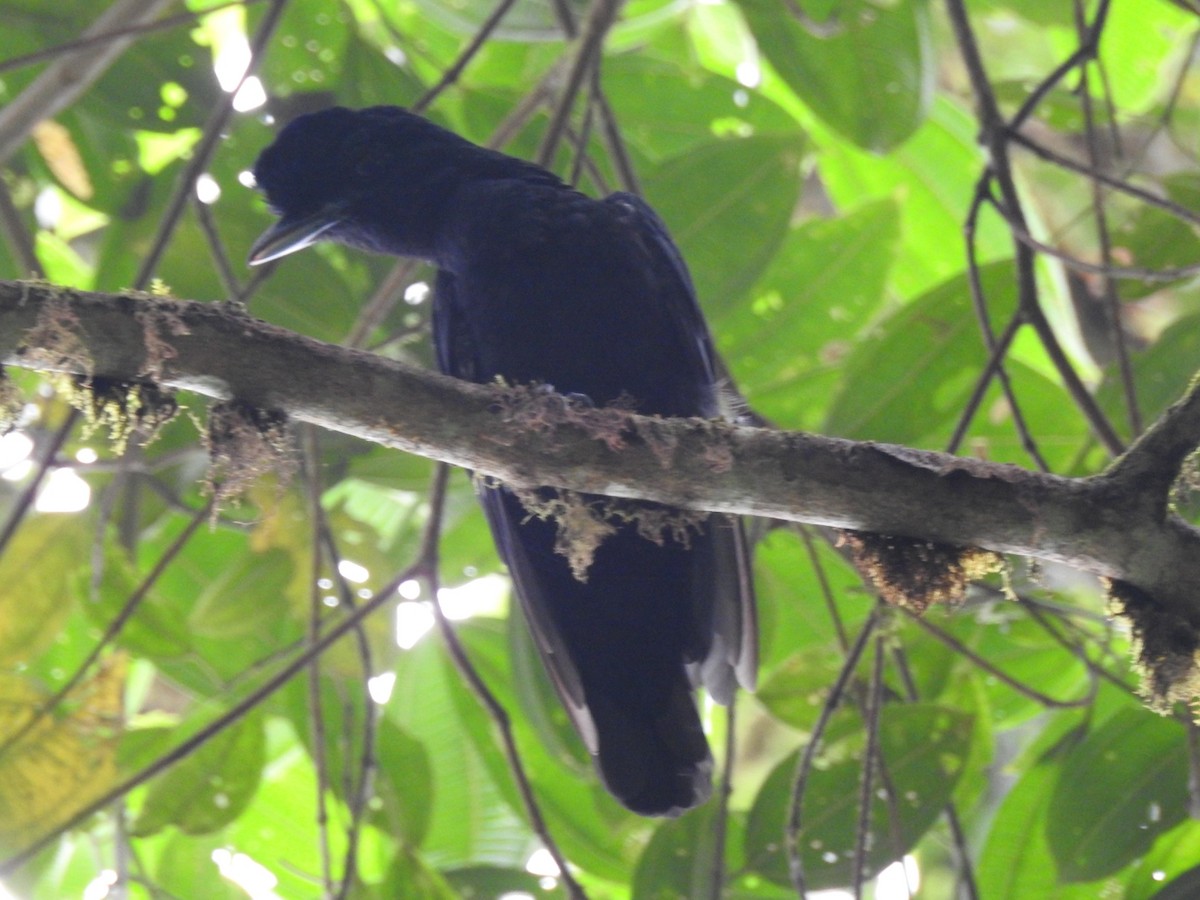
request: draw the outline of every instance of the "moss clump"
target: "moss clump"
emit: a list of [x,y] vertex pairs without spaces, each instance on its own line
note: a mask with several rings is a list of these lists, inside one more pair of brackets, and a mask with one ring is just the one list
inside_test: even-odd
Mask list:
[[180,407],[173,393],[147,382],[127,382],[97,377],[63,376],[55,381],[59,393],[75,408],[83,414],[85,421],[83,435],[86,439],[99,430],[108,430],[110,448],[115,455],[123,454],[130,438],[136,433],[143,434],[142,445],[150,444],[165,425],[178,414]]
[[876,588],[886,603],[921,614],[932,604],[956,605],[962,602],[969,584],[989,574],[1004,571],[1004,560],[1000,554],[977,547],[966,547],[893,536],[847,530],[841,532],[841,543],[849,548],[856,567]]
[[1147,593],[1131,584],[1115,579],[1105,579],[1108,596],[1110,614],[1127,622],[1131,630],[1135,668],[1140,672],[1143,697],[1151,708],[1164,713],[1177,701],[1189,703],[1200,697],[1200,656],[1200,636],[1190,623],[1159,605]]
[[287,415],[280,410],[264,410],[241,401],[235,400],[215,404],[211,407],[204,439],[211,461],[207,490],[214,498],[214,516],[224,503],[241,495],[261,476],[271,473],[278,474],[280,486],[285,485],[295,473],[297,466]]

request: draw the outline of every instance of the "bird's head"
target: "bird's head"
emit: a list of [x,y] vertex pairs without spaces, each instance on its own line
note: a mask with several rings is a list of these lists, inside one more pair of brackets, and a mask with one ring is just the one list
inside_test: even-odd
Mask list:
[[332,240],[372,251],[431,258],[439,219],[457,185],[462,159],[485,151],[417,115],[397,107],[375,107],[359,110],[335,107],[296,118],[282,129],[275,141],[262,152],[254,166],[255,183],[280,219],[253,244],[248,258],[251,266],[268,262],[323,240]]

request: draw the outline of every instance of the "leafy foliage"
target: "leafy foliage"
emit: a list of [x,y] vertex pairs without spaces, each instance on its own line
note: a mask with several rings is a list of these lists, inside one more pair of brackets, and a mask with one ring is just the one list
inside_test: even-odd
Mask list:
[[[809,888],[851,886],[859,838],[867,878],[908,854],[921,870],[922,896],[1036,897],[1191,896],[1200,841],[1187,710],[1160,719],[1141,707],[1124,633],[1105,619],[1100,586],[1068,570],[1014,571],[973,588],[963,609],[929,611],[930,629],[895,611],[871,616],[875,597],[831,539],[817,531],[760,528],[756,557],[763,635],[761,691],[710,717],[714,747],[735,746],[731,797],[673,823],[636,819],[602,792],[507,601],[500,566],[464,476],[431,493],[432,464],[331,434],[302,436],[303,475],[290,485],[264,480],[232,506],[208,511],[198,397],[180,396],[188,411],[118,458],[101,435],[86,435],[53,384],[12,372],[26,404],[0,451],[5,529],[0,555],[0,859],[39,849],[0,879],[25,896],[74,896],[115,868],[133,896],[241,897],[257,871],[282,896],[439,897],[562,893],[525,869],[548,834],[590,897],[794,896],[786,830],[797,767],[815,739],[797,838]],[[629,0],[604,38],[599,80],[585,88],[551,164],[591,193],[638,186],[668,222],[686,256],[731,374],[755,410],[779,426],[943,450],[963,425],[962,452],[1071,475],[1097,473],[1109,459],[1043,340],[1020,328],[1003,361],[1012,394],[981,378],[991,355],[980,324],[1001,335],[1022,303],[1014,229],[975,187],[987,167],[973,93],[987,87],[1007,117],[1044,87],[1020,133],[1055,156],[1009,147],[1029,232],[1042,245],[1032,284],[1070,363],[1124,437],[1162,411],[1193,377],[1197,355],[1196,220],[1152,198],[1200,209],[1200,81],[1189,65],[1200,29],[1190,1],[874,0]],[[271,218],[241,178],[282,119],[329,104],[428,103],[427,114],[477,141],[533,158],[543,144],[579,29],[599,20],[588,3],[518,0],[472,56],[461,56],[495,9],[491,0],[323,1],[245,3],[206,13],[198,0],[174,24],[137,31],[63,109],[50,110],[2,162],[0,278],[42,277],[79,290],[151,289],[155,278],[180,297],[246,302],[254,315],[322,340],[355,342],[428,364],[426,271],[324,245],[252,279],[239,260]],[[0,121],[43,71],[91,51],[66,44],[109,3],[11,3],[0,36]],[[467,655],[503,709],[547,831],[534,829],[495,724],[438,639],[395,624],[429,622],[437,581],[422,543],[436,510],[441,505],[440,579]],[[400,613],[372,615],[293,678],[270,681],[303,651],[316,622],[334,623],[399,582]],[[261,33],[264,105],[219,116],[230,100],[227,60]],[[954,12],[965,12],[987,66],[985,85],[965,65]],[[1048,76],[1087,41],[1074,12],[1103,33],[1096,61],[1081,53],[1063,81]],[[884,638],[857,661],[851,650],[867,622]],[[49,504],[86,484],[91,501],[56,513]],[[1106,281],[1096,267],[1131,268],[1146,278]],[[869,766],[877,789],[863,811],[858,790]],[[112,791],[101,815],[76,816]],[[1093,264],[1065,268],[1054,253]],[[1095,195],[1089,169],[1109,179]]]

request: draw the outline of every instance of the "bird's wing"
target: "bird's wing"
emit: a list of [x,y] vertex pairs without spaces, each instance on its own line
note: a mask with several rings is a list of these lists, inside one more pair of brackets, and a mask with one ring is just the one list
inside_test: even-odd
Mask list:
[[709,597],[697,601],[697,618],[711,622],[708,650],[703,658],[688,667],[693,683],[702,684],[717,702],[727,706],[732,700],[735,683],[748,690],[753,690],[756,682],[758,656],[756,607],[750,549],[741,518],[712,514],[706,523],[704,537],[709,546],[698,548],[692,559],[698,570],[696,584],[711,585]]
[[[528,556],[517,529],[527,514],[516,497],[503,487],[480,486],[476,490],[492,531],[499,554],[508,567],[517,595],[522,601],[532,635],[550,677],[574,725],[591,753],[597,753],[599,745],[596,726],[586,704],[582,683],[561,636],[554,626],[542,578]],[[436,359],[440,370],[445,374],[473,381],[478,368],[473,341],[455,301],[455,279],[451,273],[441,270],[436,279],[433,312],[433,330]]]
[[688,269],[665,224],[652,207],[639,197],[628,192],[617,192],[606,198],[605,202],[615,207],[641,240],[648,253],[662,287],[658,300],[669,304],[676,319],[694,339],[707,380],[716,387],[717,383],[716,355],[710,333],[705,322]]
[[504,487],[480,487],[478,494],[501,556],[508,567],[517,596],[522,602],[526,620],[547,672],[573,724],[590,753],[599,753],[599,739],[597,727],[587,704],[582,682],[565,642],[554,624],[550,606],[552,599],[545,593],[545,579],[528,555],[526,543],[517,530],[528,514],[517,497]]
[[[711,644],[704,658],[693,670],[693,678],[705,686],[717,701],[728,703],[732,694],[734,677],[746,690],[754,687],[757,668],[757,620],[749,543],[740,519],[714,515],[709,520],[706,536],[711,550],[695,554],[701,581],[713,585],[710,596],[697,599],[697,621],[712,621]],[[604,201],[616,207],[638,236],[648,253],[661,286],[658,301],[669,304],[673,317],[695,341],[704,375],[713,386],[714,398],[719,393],[718,363],[711,335],[705,322],[687,266],[661,218],[645,201],[633,194],[618,191]],[[708,415],[716,416],[719,412],[715,405]]]
[[475,352],[467,325],[458,309],[456,301],[456,287],[454,275],[445,270],[438,270],[435,282],[431,323],[436,363],[443,374],[466,380],[473,381],[476,368]]

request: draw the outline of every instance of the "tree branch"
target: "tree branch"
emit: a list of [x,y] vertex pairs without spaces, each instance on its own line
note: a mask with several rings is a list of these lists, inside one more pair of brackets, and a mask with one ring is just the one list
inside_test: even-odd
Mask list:
[[1200,394],[1191,394],[1104,476],[1070,479],[936,452],[699,420],[667,420],[610,409],[584,409],[547,390],[469,384],[359,351],[317,342],[217,305],[152,297],[75,292],[41,283],[0,282],[0,364],[83,374],[123,381],[153,381],[212,397],[237,399],[373,442],[461,466],[519,487],[550,486],[692,508],[814,523],[988,549],[1060,562],[1135,585],[1172,613],[1200,629],[1200,532],[1169,511],[1166,494],[1185,451],[1200,442]]
[[[72,103],[95,82],[134,40],[136,32],[119,35],[122,30],[145,23],[167,5],[167,0],[122,0],[110,5],[83,34],[84,42],[70,55],[58,60],[47,68],[0,112],[0,162],[7,161],[20,146],[39,122],[52,117]],[[107,37],[102,43],[92,44],[89,39],[102,35]]]

